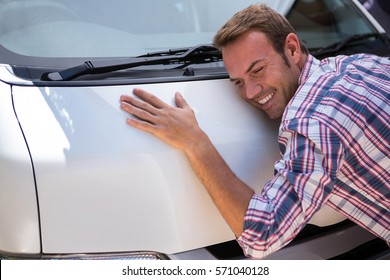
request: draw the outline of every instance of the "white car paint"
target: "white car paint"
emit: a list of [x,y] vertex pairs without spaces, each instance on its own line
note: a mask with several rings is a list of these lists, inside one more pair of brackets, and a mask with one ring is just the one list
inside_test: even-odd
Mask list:
[[[110,252],[116,251],[153,250],[171,254],[232,239],[233,235],[223,220],[182,154],[151,136],[127,126],[124,113],[119,110],[119,95],[131,92],[133,86],[66,88],[15,87],[12,92],[17,115],[29,146],[35,170],[42,231],[42,247],[44,253]],[[272,175],[272,166],[278,155],[276,137],[277,123],[272,124],[260,113],[252,109],[238,97],[227,80],[220,80],[141,86],[171,103],[175,90],[181,91],[195,111],[201,127],[205,130],[237,175],[258,190]],[[226,110],[216,110],[223,105]]]

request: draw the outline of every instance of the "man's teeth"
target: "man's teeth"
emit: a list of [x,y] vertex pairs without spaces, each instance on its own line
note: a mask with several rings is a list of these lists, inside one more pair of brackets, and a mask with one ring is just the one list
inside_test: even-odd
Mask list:
[[274,91],[268,95],[257,102],[260,104],[263,105],[269,101],[273,96],[275,92]]

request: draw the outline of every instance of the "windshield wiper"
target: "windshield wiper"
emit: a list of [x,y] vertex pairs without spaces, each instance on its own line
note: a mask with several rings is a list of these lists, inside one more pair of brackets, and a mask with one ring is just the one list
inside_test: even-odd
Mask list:
[[147,65],[172,64],[185,64],[183,65],[206,63],[220,61],[222,58],[220,51],[211,45],[200,45],[190,48],[175,49],[162,52],[149,53],[145,55],[123,59],[116,59],[96,61],[87,61],[82,64],[56,72],[44,73],[41,78],[42,80],[55,81],[68,81],[87,74],[100,74]]
[[382,38],[383,36],[382,34],[378,33],[367,33],[363,34],[356,34],[349,37],[339,42],[333,43],[329,45],[319,49],[313,52],[312,53],[313,56],[321,56],[328,55],[336,53],[340,51],[347,46],[352,43],[355,43],[360,41],[364,41],[371,38]]

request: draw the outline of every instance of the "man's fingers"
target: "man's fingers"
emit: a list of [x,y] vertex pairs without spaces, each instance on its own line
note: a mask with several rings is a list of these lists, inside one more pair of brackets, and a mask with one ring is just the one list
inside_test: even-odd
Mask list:
[[182,95],[180,94],[182,93],[176,92],[175,95],[175,102],[178,107],[179,108],[183,109],[189,107],[188,103],[186,101]]
[[156,113],[157,109],[156,107],[140,99],[132,97],[133,96],[124,95],[120,97],[121,104],[129,104],[133,106],[149,112],[153,114]]
[[154,95],[142,89],[136,88],[133,91],[134,95],[135,95],[149,104],[150,104],[156,108],[163,108],[169,105],[164,102],[160,99]]
[[153,125],[148,122],[140,120],[132,119],[133,118],[128,118],[126,121],[127,124],[135,128],[151,133],[153,133]]
[[135,117],[127,119],[128,124],[139,129],[153,133],[161,133],[161,131],[165,130],[170,133],[180,127],[192,120],[193,114],[189,115],[192,111],[190,107],[180,93],[176,92],[175,96],[176,108],[167,104],[154,95],[140,89],[134,89],[133,92],[135,96],[124,95],[120,97],[120,106],[122,110]]
[[151,123],[155,123],[156,119],[155,115],[156,115],[158,109],[157,109],[149,104],[137,99],[130,96],[122,96],[120,100],[121,102],[121,106],[120,104],[121,109],[130,114],[140,119],[145,120]]
[[200,135],[201,130],[197,123],[194,112],[180,93],[176,92],[175,97],[176,106],[172,106],[164,102],[156,96],[140,89],[135,89],[133,92],[135,96],[131,96],[125,95],[120,98],[121,104],[121,108],[135,118],[130,117],[126,120],[127,124],[133,127],[152,134],[176,148],[183,150],[191,143]]

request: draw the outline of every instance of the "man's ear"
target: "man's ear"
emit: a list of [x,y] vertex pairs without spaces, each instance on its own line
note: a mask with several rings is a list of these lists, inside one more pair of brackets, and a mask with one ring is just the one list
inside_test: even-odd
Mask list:
[[298,63],[300,59],[301,55],[301,50],[298,36],[296,34],[292,33],[291,33],[286,36],[285,45],[285,47],[286,55],[296,63]]

